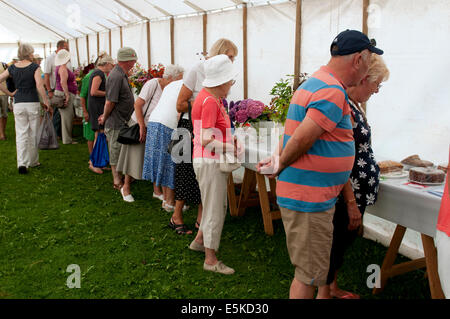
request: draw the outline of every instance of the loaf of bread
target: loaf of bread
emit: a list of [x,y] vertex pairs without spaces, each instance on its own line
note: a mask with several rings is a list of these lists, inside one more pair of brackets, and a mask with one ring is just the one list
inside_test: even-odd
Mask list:
[[421,183],[443,183],[445,179],[445,173],[441,170],[433,168],[416,167],[409,169],[409,177],[410,181]]
[[417,155],[412,155],[402,160],[401,163],[407,165],[415,167],[431,167],[435,165],[432,162],[424,160],[421,160],[419,156]]
[[377,162],[380,169],[380,173],[383,174],[385,174],[395,172],[401,172],[403,168],[403,165],[400,163],[394,161],[389,160],[385,161]]

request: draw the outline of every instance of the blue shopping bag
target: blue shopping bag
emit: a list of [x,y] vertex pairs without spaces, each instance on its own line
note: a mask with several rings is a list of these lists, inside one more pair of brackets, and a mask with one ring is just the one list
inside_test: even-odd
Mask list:
[[94,167],[102,168],[107,166],[109,163],[109,156],[107,144],[106,137],[104,133],[99,133],[95,145],[91,154],[90,157],[91,162]]

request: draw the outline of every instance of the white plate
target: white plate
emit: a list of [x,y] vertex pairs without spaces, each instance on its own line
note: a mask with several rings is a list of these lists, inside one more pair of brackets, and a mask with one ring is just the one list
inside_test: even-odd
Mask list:
[[402,172],[393,172],[384,174],[380,174],[380,178],[381,177],[388,179],[399,179],[404,178],[409,176],[409,173],[405,171],[400,171]]
[[415,181],[408,179],[409,181],[410,182],[423,185],[430,186],[438,186],[444,184],[444,182],[436,183],[431,183],[421,182]]

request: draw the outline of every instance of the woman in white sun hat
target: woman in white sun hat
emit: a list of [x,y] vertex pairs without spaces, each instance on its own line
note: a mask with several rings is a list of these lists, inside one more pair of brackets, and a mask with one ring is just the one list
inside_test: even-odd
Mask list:
[[235,271],[217,259],[216,252],[219,248],[222,231],[226,214],[227,202],[227,179],[229,173],[225,173],[220,170],[220,153],[231,152],[237,154],[241,153],[242,149],[233,138],[231,134],[231,123],[221,99],[226,98],[233,84],[238,73],[227,55],[222,54],[210,58],[204,62],[205,78],[203,84],[204,88],[199,93],[194,103],[192,111],[192,119],[194,130],[194,140],[193,163],[196,176],[200,189],[203,208],[203,214],[199,232],[190,246],[191,250],[205,252],[204,270],[230,275]]
[[61,115],[62,140],[63,144],[76,144],[72,139],[72,133],[74,113],[74,102],[78,89],[74,73],[66,66],[69,61],[70,63],[71,56],[69,51],[62,49],[57,54],[55,59],[56,71],[55,69],[56,81],[55,91],[54,93],[55,97],[64,97],[64,104],[59,107],[59,111]]

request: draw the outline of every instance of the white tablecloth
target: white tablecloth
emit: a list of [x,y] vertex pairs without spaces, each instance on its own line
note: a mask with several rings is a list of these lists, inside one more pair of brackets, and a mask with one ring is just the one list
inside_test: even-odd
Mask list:
[[[419,188],[409,185],[403,185],[407,182],[406,178],[402,179],[388,179],[380,181],[380,187],[378,199],[375,205],[367,207],[367,212],[383,219],[433,237],[435,233],[441,198],[428,192],[434,190],[443,191],[444,185],[423,188]],[[256,171],[255,165],[260,160],[269,157],[278,145],[279,137],[278,133],[270,136],[258,137],[254,134],[250,136],[246,136],[243,132],[237,132],[237,137],[245,146],[245,162],[243,166]]]

